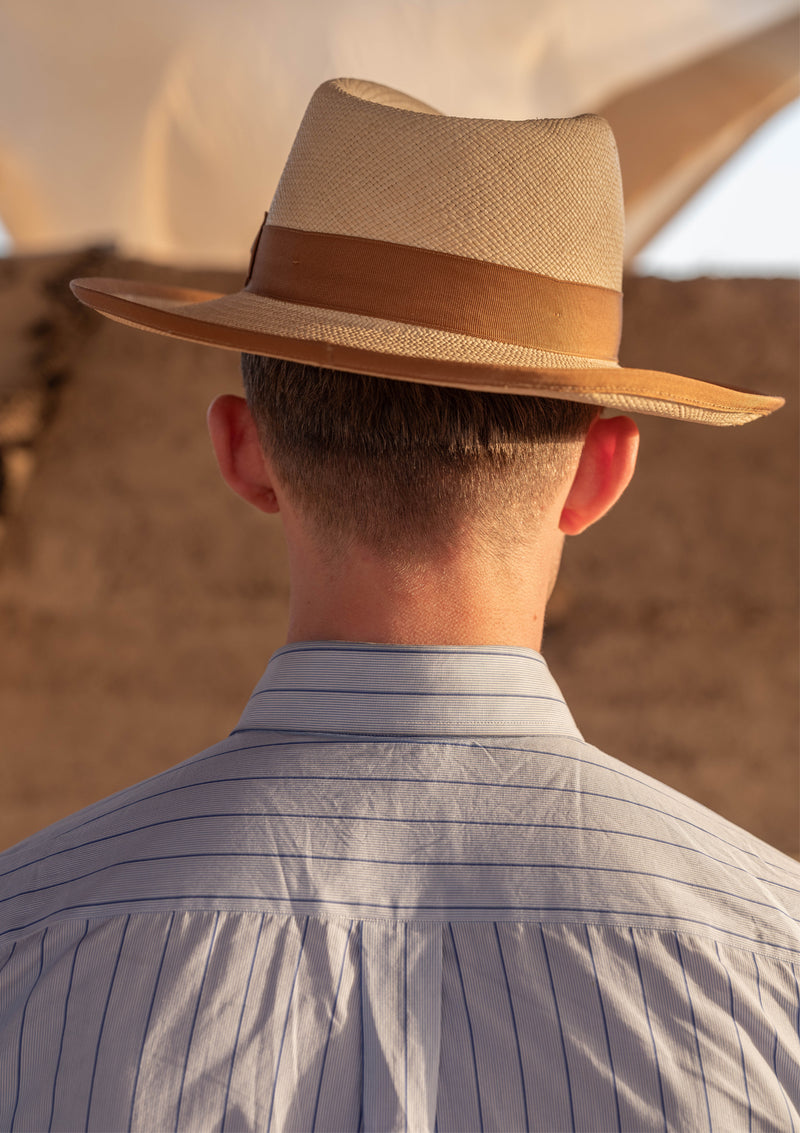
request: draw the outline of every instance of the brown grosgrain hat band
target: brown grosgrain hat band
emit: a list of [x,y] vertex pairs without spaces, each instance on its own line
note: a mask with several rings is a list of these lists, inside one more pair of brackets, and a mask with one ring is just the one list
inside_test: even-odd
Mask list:
[[616,409],[717,425],[741,425],[780,408],[783,399],[682,376],[619,366],[623,240],[622,190],[615,143],[609,125],[596,116],[518,121],[458,118],[441,114],[407,95],[365,80],[337,79],[324,83],[312,97],[251,255],[250,271],[243,289],[227,295],[113,279],[73,280],[73,291],[82,302],[123,323],[191,341],[374,376],[490,392],[571,399]]
[[621,294],[613,290],[564,281],[501,265],[415,247],[364,238],[298,230],[265,223],[255,243],[246,290],[254,294],[312,307],[343,311],[544,350],[616,361],[621,331]]

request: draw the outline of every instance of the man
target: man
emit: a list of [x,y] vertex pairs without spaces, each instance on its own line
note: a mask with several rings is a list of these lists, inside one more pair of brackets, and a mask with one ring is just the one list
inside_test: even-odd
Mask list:
[[780,400],[618,365],[621,198],[613,139],[600,119],[506,123],[447,118],[406,96],[371,84],[339,79],[314,95],[254,252],[245,290],[227,297],[103,280],[76,281],[77,295],[108,315],[153,330],[242,350],[246,398],[219,397],[208,412],[211,437],[224,479],[253,506],[282,515],[292,572],[289,631],[230,737],[207,752],[56,825],[0,858],[0,1118],[3,1128],[340,1130],[785,1129],[800,1127],[800,870],[791,860],[677,793],[594,749],[582,739],[537,649],[565,534],[578,534],[615,504],[634,471],[638,432],[629,417],[601,417],[602,405],[718,424],[741,423],[778,408]]

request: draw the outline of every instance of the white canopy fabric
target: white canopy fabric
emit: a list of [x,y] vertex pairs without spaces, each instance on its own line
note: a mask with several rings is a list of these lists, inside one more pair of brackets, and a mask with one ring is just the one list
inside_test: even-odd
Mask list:
[[635,250],[757,125],[794,95],[798,82],[786,20],[797,13],[796,0],[672,0],[668,5],[631,0],[353,0],[144,0],[126,5],[106,0],[5,0],[0,10],[0,215],[20,252],[111,240],[125,253],[172,262],[242,266],[272,194],[308,97],[321,80],[338,75],[365,77],[405,90],[447,112],[466,116],[523,118],[604,110],[618,132]]

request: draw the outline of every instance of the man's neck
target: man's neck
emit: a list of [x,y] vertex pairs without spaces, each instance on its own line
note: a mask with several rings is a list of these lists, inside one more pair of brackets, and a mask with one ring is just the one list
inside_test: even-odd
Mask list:
[[561,540],[544,555],[541,547],[533,548],[527,561],[514,567],[491,558],[451,552],[445,560],[402,566],[359,549],[332,565],[305,553],[290,555],[292,583],[287,641],[314,640],[339,640],[422,645],[511,645],[540,649],[545,608],[557,573]]

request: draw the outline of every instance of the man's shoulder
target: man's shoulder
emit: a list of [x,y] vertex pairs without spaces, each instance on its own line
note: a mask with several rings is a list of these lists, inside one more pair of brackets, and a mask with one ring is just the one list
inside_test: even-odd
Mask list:
[[7,941],[59,920],[133,912],[230,910],[330,916],[602,923],[699,932],[800,958],[800,865],[682,794],[572,736],[344,736],[255,730],[238,734],[175,767],[67,818],[0,856],[0,932]]
[[[131,845],[135,856],[142,857],[149,830],[157,830],[161,824],[171,824],[178,814],[174,801],[181,793],[205,781],[204,764],[233,744],[228,739],[158,774],[124,788],[47,826],[0,853],[0,940],[7,940],[47,922],[58,908],[60,896],[81,882],[90,884],[90,879],[125,856],[124,843]],[[21,920],[17,911],[25,907]]]

